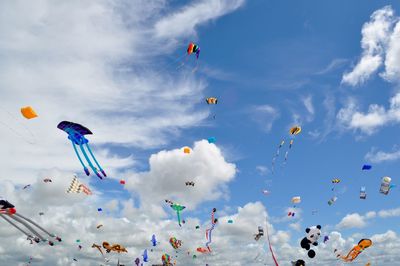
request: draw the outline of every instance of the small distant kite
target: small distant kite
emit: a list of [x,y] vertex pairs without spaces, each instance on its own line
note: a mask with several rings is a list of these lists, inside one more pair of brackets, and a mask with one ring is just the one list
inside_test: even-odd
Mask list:
[[[85,138],[85,135],[89,135],[93,134],[89,129],[79,124],[67,121],[63,121],[58,124],[57,128],[64,131],[68,134],[68,138],[71,142],[75,152],[85,172],[89,177],[90,173],[88,169],[83,162],[77,150],[76,146],[79,146],[81,151],[87,162],[90,167],[97,176],[101,179],[106,176],[106,174],[99,164],[92,152],[88,144],[89,140]],[[98,169],[93,165],[86,152],[84,148],[85,146],[94,161],[98,168]],[[103,175],[102,177],[99,172],[99,170]]]
[[206,103],[209,104],[217,104],[218,102],[218,98],[214,97],[210,97],[206,98]]
[[196,57],[198,60],[200,52],[200,47],[196,44],[192,42],[190,43],[189,44],[187,50],[187,54],[190,55],[194,53],[195,55],[196,53]]
[[264,231],[262,227],[263,226],[258,226],[258,232],[259,233],[255,234],[255,238],[254,238],[257,242],[263,235],[264,237]]
[[193,186],[194,188],[195,183],[192,181],[187,181],[189,182],[185,182],[186,186]]
[[92,195],[92,193],[90,189],[85,185],[81,183],[78,180],[76,176],[74,176],[73,181],[72,179],[71,183],[66,192],[69,193],[80,193],[82,192],[86,194],[87,195]]
[[26,106],[28,107],[22,107],[21,110],[21,114],[27,119],[32,119],[38,117],[37,113],[35,111],[31,106]]
[[362,170],[370,170],[372,167],[372,165],[366,165],[366,164],[362,166]]
[[50,182],[51,184],[52,180],[50,178],[46,178],[43,180],[45,183],[49,183]]

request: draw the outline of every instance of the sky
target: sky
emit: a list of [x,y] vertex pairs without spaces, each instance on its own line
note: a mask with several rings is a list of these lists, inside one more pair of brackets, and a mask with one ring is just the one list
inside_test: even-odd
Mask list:
[[[400,3],[396,1],[373,1],[202,0],[196,1],[136,0],[40,1],[1,1],[0,6],[0,136],[2,140],[0,155],[0,196],[14,204],[18,212],[32,219],[64,239],[53,247],[44,243],[30,244],[23,235],[4,220],[0,220],[0,263],[6,265],[27,265],[31,259],[30,265],[117,265],[117,261],[129,265],[148,248],[149,260],[145,265],[159,264],[163,253],[171,254],[177,265],[274,265],[266,237],[254,241],[258,226],[268,227],[272,248],[280,265],[291,265],[291,261],[302,259],[309,265],[344,265],[334,254],[334,248],[346,253],[363,238],[370,238],[374,244],[351,264],[389,266],[400,264],[398,236],[400,215],[398,166],[400,149],[395,131],[400,122]],[[86,176],[64,132],[56,128],[64,120],[82,124],[94,133],[87,137],[94,153],[108,175],[102,181],[94,175]],[[322,225],[321,235],[331,238],[325,243],[320,239],[315,258],[310,259],[300,245],[307,227]],[[106,254],[107,263],[91,244],[104,242],[122,244],[129,253]],[[206,246],[205,230],[211,226],[210,213],[215,208],[218,222],[212,234],[211,254],[199,254],[195,248]],[[64,193],[75,175],[92,190],[93,195]],[[179,226],[174,212],[165,202],[165,198],[187,206],[182,214],[185,224]],[[378,193],[383,176],[391,177],[394,186],[388,195]],[[38,114],[38,118],[27,120],[19,112],[22,106],[32,106]],[[185,52],[189,42],[197,43],[201,49],[199,60]],[[172,236],[182,240],[182,246],[177,253],[168,242]],[[289,128],[301,125],[302,132],[294,137],[289,134]],[[281,140],[285,140],[273,169],[272,162]],[[206,97],[218,97],[218,105],[206,105]],[[290,199],[300,195],[301,201],[294,209]],[[361,186],[366,187],[367,199],[359,199]],[[153,233],[160,243],[150,252]],[[368,172],[360,170],[365,163],[373,166]],[[293,143],[285,163],[284,158],[291,139]],[[195,181],[195,187],[185,186],[186,181]],[[332,191],[334,177],[341,180]],[[338,197],[334,204],[327,205],[332,196]],[[185,146],[192,148],[190,155],[183,152]],[[207,142],[209,137],[215,137],[216,143]],[[297,214],[288,218],[289,210]],[[51,177],[52,183],[42,182]]]

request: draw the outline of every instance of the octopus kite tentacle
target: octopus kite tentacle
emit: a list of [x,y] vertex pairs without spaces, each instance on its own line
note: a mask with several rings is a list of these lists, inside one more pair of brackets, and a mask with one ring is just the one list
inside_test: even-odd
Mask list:
[[206,242],[206,246],[211,253],[211,251],[209,245],[212,241],[212,232],[218,220],[219,219],[214,218],[216,210],[216,208],[213,208],[211,215],[211,228],[210,228],[206,230],[206,238],[208,241]]

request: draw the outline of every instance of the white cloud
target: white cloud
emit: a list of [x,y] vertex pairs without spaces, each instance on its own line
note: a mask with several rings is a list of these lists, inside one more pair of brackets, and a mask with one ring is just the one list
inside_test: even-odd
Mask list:
[[242,6],[245,2],[245,0],[222,0],[208,1],[202,0],[200,1],[195,1],[191,4],[172,14],[162,19],[155,24],[155,35],[160,38],[171,38],[192,36],[195,35],[195,30],[197,26],[216,19],[221,16],[228,14]]
[[397,217],[399,217],[400,215],[400,208],[396,208],[394,209],[382,210],[378,212],[378,216],[382,218]]
[[271,131],[274,121],[280,116],[279,111],[275,108],[269,105],[262,105],[258,106],[253,106],[249,112],[250,117],[251,115],[251,119],[259,125],[261,129],[267,132]]
[[354,214],[349,214],[344,217],[337,226],[338,229],[359,228],[362,228],[366,226],[366,223],[363,217],[357,213],[352,213]]
[[[389,42],[392,42],[392,38],[398,41],[392,32],[393,24],[397,19],[394,18],[394,10],[389,6],[385,6],[385,7],[374,12],[371,16],[370,21],[364,24],[362,30],[362,37],[361,44],[363,52],[360,60],[351,72],[346,73],[343,75],[342,82],[354,86],[364,82],[374,73],[375,73],[382,64],[384,60],[384,56]],[[391,56],[395,55],[398,44],[394,44],[391,50],[390,58],[388,58],[388,54],[386,54],[386,60],[389,60],[389,65],[392,70],[392,59],[395,60]]]
[[373,163],[379,163],[387,161],[395,161],[400,159],[400,150],[397,149],[392,151],[393,152],[376,151],[376,149],[372,149],[372,150],[368,152],[365,156],[365,160],[369,161]]
[[303,99],[303,103],[307,110],[311,115],[314,115],[314,107],[312,101],[312,96],[310,95],[308,96]]
[[371,104],[368,109],[368,112],[365,113],[358,111],[358,107],[355,101],[352,99],[348,100],[347,106],[339,110],[337,117],[338,122],[342,125],[347,129],[355,130],[359,130],[364,133],[368,134],[372,134],[376,132],[378,128],[379,128],[390,123],[396,123],[400,122],[400,93],[398,93],[390,99],[390,104],[388,109],[385,109],[385,107],[375,104]]
[[[236,172],[236,168],[234,164],[226,162],[220,150],[216,145],[208,143],[205,139],[201,141],[196,142],[190,154],[185,154],[182,149],[177,149],[169,151],[161,151],[151,156],[149,162],[149,171],[138,173],[126,177],[126,188],[131,191],[139,194],[142,204],[147,208],[152,208],[159,213],[162,214],[157,206],[163,205],[165,199],[175,200],[181,204],[192,210],[201,202],[214,200],[218,199],[226,194],[225,184],[233,180]],[[195,181],[195,187],[189,187],[185,185],[185,181]]]
[[[183,6],[180,12],[170,13],[163,0],[109,1],[69,1],[62,4],[44,0],[39,3],[4,2],[0,4],[0,10],[8,10],[0,18],[0,54],[4,55],[0,63],[0,84],[4,103],[0,111],[1,121],[5,118],[10,124],[0,125],[0,137],[7,140],[2,149],[14,152],[0,155],[0,159],[7,167],[1,175],[21,183],[32,181],[38,171],[55,167],[65,170],[81,170],[65,133],[55,128],[60,121],[67,120],[83,124],[95,133],[88,138],[105,171],[112,176],[118,174],[120,170],[136,165],[136,158],[126,153],[124,157],[114,155],[116,150],[135,147],[142,149],[158,147],[168,144],[170,139],[178,137],[181,130],[198,124],[209,115],[206,108],[198,109],[193,107],[204,98],[202,94],[207,85],[206,81],[193,75],[165,67],[159,60],[176,48],[176,41],[184,42],[180,35],[169,39],[165,34],[171,29],[159,27],[154,32],[154,26],[172,24],[173,18],[197,8],[201,11],[202,17],[184,26],[187,31],[194,35],[196,25],[215,19],[238,8],[244,1],[223,1],[208,5],[214,9],[204,8],[205,4]],[[19,108],[31,104],[40,116],[33,120],[24,120],[19,113]],[[32,139],[25,126],[34,134],[35,145],[31,145],[23,139]],[[24,138],[20,137],[9,129],[9,125]],[[165,37],[161,40],[157,36],[164,33]]]
[[257,168],[256,169],[259,174],[263,176],[267,175],[270,171],[268,168],[268,167],[260,165],[255,167]]

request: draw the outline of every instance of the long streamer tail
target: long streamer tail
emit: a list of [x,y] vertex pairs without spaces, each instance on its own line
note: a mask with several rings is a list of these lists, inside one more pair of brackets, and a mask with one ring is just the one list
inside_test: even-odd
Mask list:
[[83,167],[86,174],[88,177],[90,174],[90,173],[88,169],[83,162],[75,145],[73,141],[71,139],[72,145],[77,156],[82,166]]
[[33,238],[33,236],[31,234],[24,230],[9,219],[6,216],[8,215],[0,214],[0,218],[1,217],[16,228],[24,234],[29,238]]
[[45,233],[49,236],[55,238],[53,237],[57,237],[55,235],[49,232],[42,227],[38,224],[32,220],[20,214],[16,213],[17,214],[13,214],[21,218],[34,225]]
[[101,179],[103,179],[103,178],[98,172],[98,171],[93,165],[90,159],[86,153],[86,150],[85,152],[83,145],[82,147],[82,143],[80,143],[79,146],[81,150],[81,151],[90,167],[97,176]]
[[103,175],[105,177],[106,177],[106,173],[105,172],[99,164],[92,152],[89,145],[87,144],[89,143],[85,143],[85,145],[91,156],[99,169]]
[[274,262],[276,266],[280,266],[279,265],[277,261],[273,251],[272,248],[270,241],[268,226],[268,221],[267,223],[266,229],[267,233],[267,236],[269,248],[270,251]]

